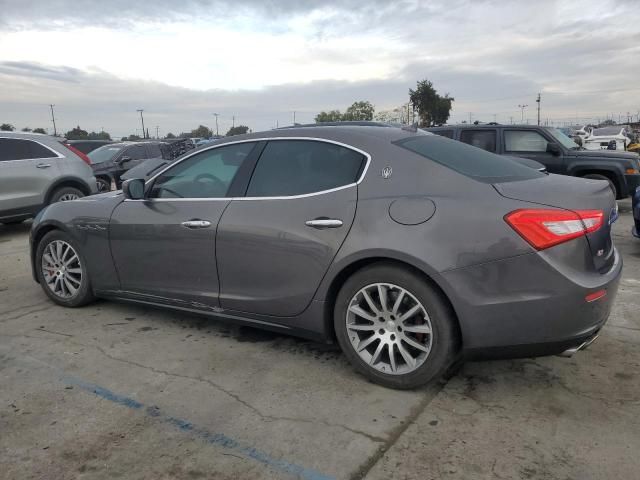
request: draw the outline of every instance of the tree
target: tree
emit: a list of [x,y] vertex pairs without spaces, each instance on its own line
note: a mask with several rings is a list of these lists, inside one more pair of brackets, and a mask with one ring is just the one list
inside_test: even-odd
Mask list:
[[607,119],[601,123],[601,126],[612,126],[616,125],[616,124],[615,120],[611,119]]
[[371,121],[373,118],[375,110],[373,105],[368,101],[357,101],[352,104],[346,111],[342,118],[343,121]]
[[231,136],[245,134],[249,131],[249,127],[242,125],[237,125],[239,126],[231,127],[227,132],[226,136]]
[[203,125],[199,125],[199,127],[191,131],[189,135],[191,137],[195,137],[210,138],[213,134],[212,130]]
[[25,132],[32,132],[32,129],[28,127],[25,127],[20,131]]
[[173,139],[177,137],[173,134],[174,133],[169,132],[166,136],[165,138],[168,139]]
[[448,120],[454,99],[447,94],[440,96],[433,86],[432,82],[425,79],[418,82],[416,90],[410,89],[409,94],[410,100],[414,107],[418,110],[421,127],[427,127],[445,123]]
[[316,123],[327,122],[335,122],[342,121],[342,113],[338,110],[332,110],[328,112],[323,111],[318,114],[315,118]]
[[44,128],[42,128],[38,127],[33,130],[33,134],[34,133],[46,134],[46,132]]
[[0,131],[14,131],[15,129],[15,128],[12,124],[4,123],[0,125]]
[[88,139],[93,140],[111,140],[110,134],[106,132],[102,131],[100,132],[92,132],[88,134]]
[[[129,137],[125,140],[132,141],[138,141],[142,139],[139,135],[137,135],[131,134],[133,135],[129,135]],[[123,138],[125,138],[124,136]]]
[[65,134],[65,137],[69,140],[89,139],[88,138],[88,132],[84,130],[83,130],[78,126],[73,129],[69,131]]

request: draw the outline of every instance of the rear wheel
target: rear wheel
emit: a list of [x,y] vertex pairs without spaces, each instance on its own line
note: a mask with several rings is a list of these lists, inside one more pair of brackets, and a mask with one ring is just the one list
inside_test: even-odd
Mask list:
[[35,264],[39,282],[44,291],[54,302],[67,307],[78,307],[91,302],[94,298],[86,266],[86,262],[74,240],[66,233],[59,231],[51,231],[44,236],[37,247]]
[[391,264],[377,264],[358,271],[344,284],[337,298],[334,313],[334,325],[339,344],[349,360],[357,370],[374,382],[388,387],[406,389],[418,387],[438,378],[455,360],[458,348],[455,319],[448,305],[437,291],[422,277],[410,271]]
[[618,197],[618,192],[614,182],[611,179],[604,175],[600,174],[588,174],[583,177],[584,178],[609,181],[608,182],[609,184],[612,191],[613,191],[614,197],[616,200]]
[[62,187],[55,190],[50,198],[50,203],[54,203],[62,201],[68,201],[77,199],[83,197],[84,195],[79,189],[72,187]]

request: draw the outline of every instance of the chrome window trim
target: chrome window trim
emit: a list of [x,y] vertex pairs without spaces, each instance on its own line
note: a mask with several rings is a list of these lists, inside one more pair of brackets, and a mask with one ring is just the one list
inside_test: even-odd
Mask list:
[[318,195],[322,195],[349,188],[359,185],[364,179],[371,162],[371,155],[368,153],[354,146],[333,140],[316,137],[267,137],[265,138],[257,138],[247,139],[215,145],[201,149],[186,156],[179,161],[169,165],[165,168],[157,173],[145,182],[145,187],[166,171],[193,156],[209,150],[231,145],[252,142],[286,140],[302,140],[317,141],[341,146],[357,152],[365,156],[366,162],[362,172],[360,176],[356,182],[326,190],[304,194],[286,196],[258,197],[228,197],[206,198],[155,198],[132,200],[134,199],[126,199],[125,201],[221,201],[242,200],[240,201],[254,200],[282,200],[306,198]]
[[18,140],[29,141],[36,143],[50,151],[56,155],[55,157],[42,157],[22,159],[16,159],[0,161],[1,163],[8,162],[26,161],[39,160],[48,160],[54,158],[67,158],[58,152],[45,144],[33,139],[27,138],[21,138],[4,136],[0,135],[0,139]]

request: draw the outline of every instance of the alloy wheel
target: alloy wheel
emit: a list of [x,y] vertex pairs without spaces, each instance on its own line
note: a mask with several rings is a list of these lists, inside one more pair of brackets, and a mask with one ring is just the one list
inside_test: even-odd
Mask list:
[[373,368],[386,374],[399,375],[413,372],[425,362],[430,353],[433,342],[433,332],[429,315],[420,301],[407,290],[396,285],[385,283],[375,283],[364,287],[355,294],[349,303],[346,318],[347,334],[354,349],[363,361]]
[[62,195],[61,195],[58,201],[68,201],[75,200],[80,198],[80,196],[74,193],[66,193]]
[[60,298],[67,299],[74,297],[82,285],[83,275],[79,256],[70,244],[61,240],[54,240],[46,246],[42,255],[41,267],[43,276],[47,286],[53,294]]

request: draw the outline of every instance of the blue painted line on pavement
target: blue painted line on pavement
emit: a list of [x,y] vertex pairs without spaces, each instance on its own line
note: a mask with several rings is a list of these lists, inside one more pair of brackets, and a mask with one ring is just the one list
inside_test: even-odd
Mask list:
[[272,457],[267,453],[254,447],[246,446],[222,433],[215,433],[199,427],[186,420],[164,414],[158,407],[145,405],[129,397],[118,394],[106,388],[72,377],[64,375],[62,380],[69,385],[76,386],[99,397],[117,404],[134,410],[138,410],[167,424],[177,428],[181,431],[186,432],[210,444],[229,449],[245,457],[256,461],[275,470],[296,476],[306,480],[335,480],[334,477],[328,476],[309,468]]

